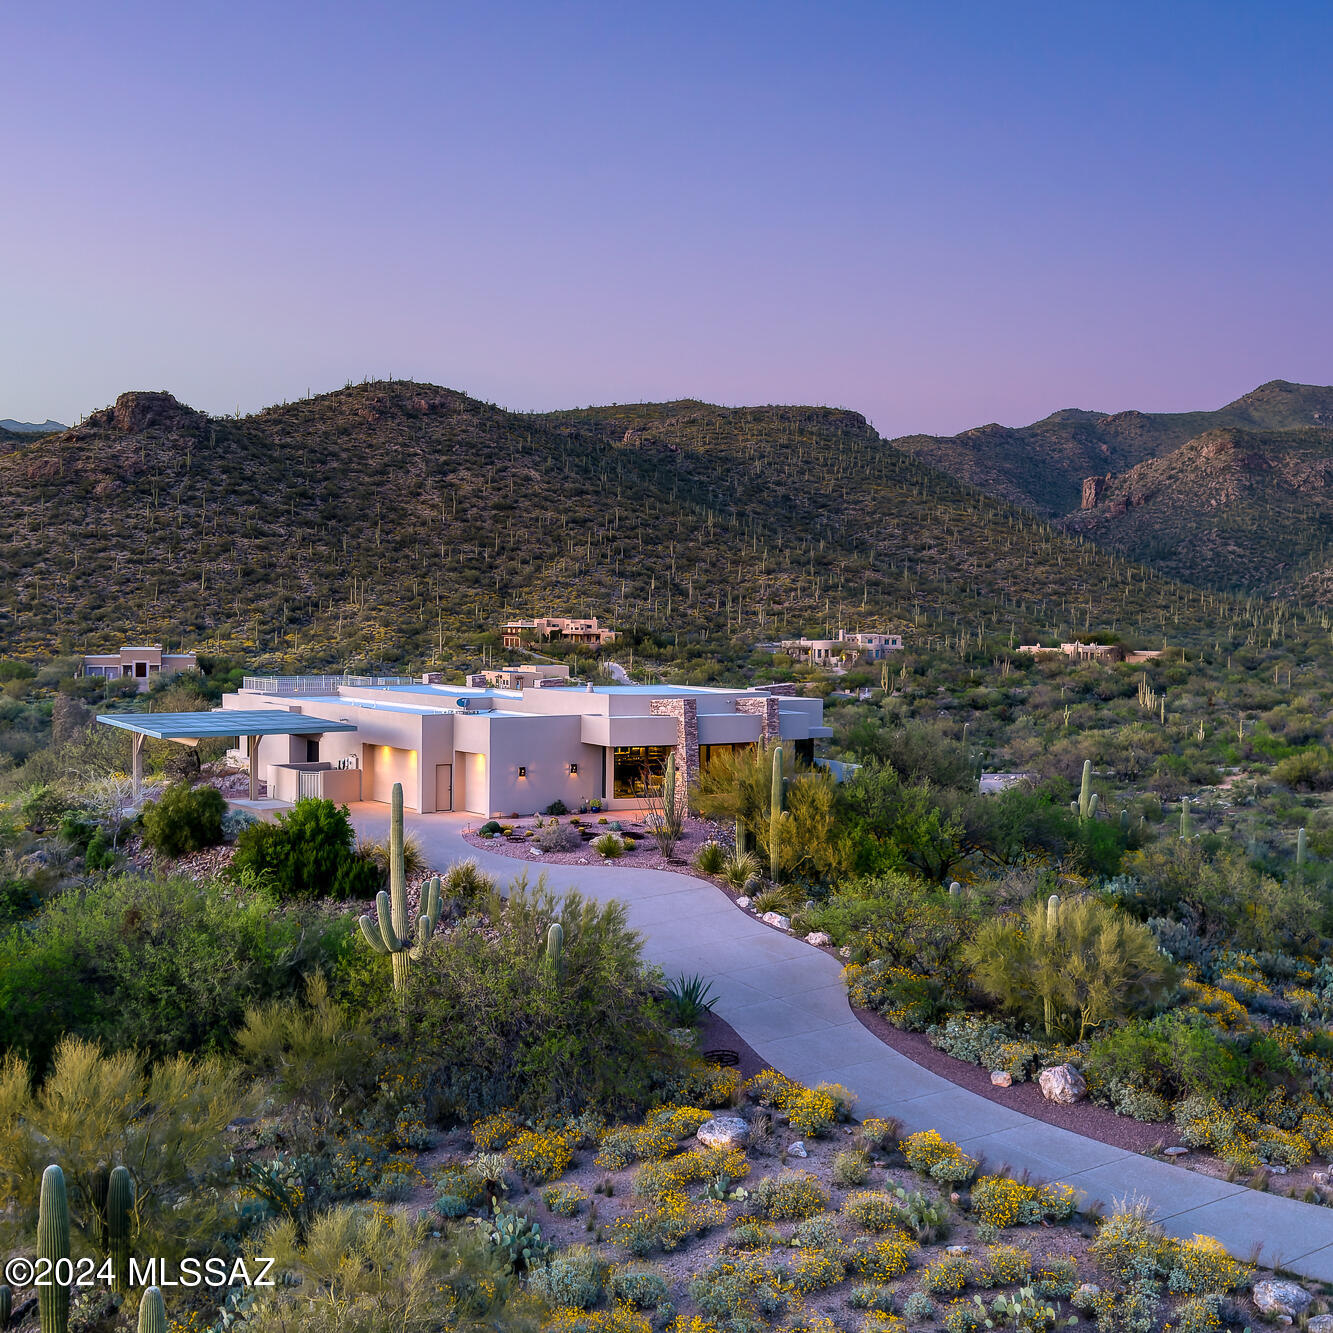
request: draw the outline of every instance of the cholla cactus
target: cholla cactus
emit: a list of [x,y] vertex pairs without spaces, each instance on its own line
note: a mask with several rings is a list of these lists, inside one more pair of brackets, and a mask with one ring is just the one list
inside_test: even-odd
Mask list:
[[401,784],[395,782],[391,795],[390,854],[390,892],[380,891],[376,898],[376,916],[362,915],[359,923],[364,937],[376,952],[392,956],[394,988],[400,992],[406,987],[409,959],[418,958],[438,924],[441,913],[440,879],[435,876],[424,886],[421,903],[422,911],[416,922],[416,944],[412,945],[407,918],[403,822],[403,793]]

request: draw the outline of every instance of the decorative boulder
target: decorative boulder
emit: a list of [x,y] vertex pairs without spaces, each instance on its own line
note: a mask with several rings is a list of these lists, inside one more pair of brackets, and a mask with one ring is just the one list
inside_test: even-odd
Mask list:
[[790,930],[790,918],[782,914],[770,911],[763,914],[761,920],[777,928],[784,930]]
[[799,1158],[807,1158],[809,1154],[802,1140],[798,1140],[789,1145],[787,1151],[789,1155]]
[[1326,1314],[1309,1318],[1306,1325],[1307,1333],[1333,1333],[1333,1314]]
[[1063,1064],[1042,1069],[1039,1076],[1039,1084],[1043,1095],[1046,1099],[1062,1104],[1073,1104],[1079,1102],[1086,1096],[1087,1090],[1086,1083],[1082,1075],[1071,1065]]
[[750,907],[751,903],[751,898],[747,895],[741,895],[736,900],[736,905],[742,909]]
[[1011,1087],[1013,1083],[1013,1075],[1006,1071],[992,1071],[990,1075],[990,1081],[993,1086],[1005,1088]]
[[1259,1311],[1266,1315],[1288,1316],[1294,1318],[1304,1312],[1313,1299],[1311,1293],[1298,1284],[1290,1281],[1274,1279],[1255,1283],[1252,1294],[1254,1302]]
[[749,1136],[749,1126],[745,1120],[737,1116],[719,1116],[704,1122],[696,1132],[696,1138],[707,1147],[735,1148],[744,1145]]
[[805,938],[806,942],[816,946],[827,946],[831,944],[831,938],[827,933],[816,931],[808,934]]

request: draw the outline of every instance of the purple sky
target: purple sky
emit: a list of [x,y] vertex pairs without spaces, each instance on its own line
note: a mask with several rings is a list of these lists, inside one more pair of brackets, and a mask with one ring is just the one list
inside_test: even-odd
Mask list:
[[436,381],[521,410],[694,395],[719,402],[818,402],[862,410],[884,434],[1030,421],[1062,406],[1169,410],[1216,406],[1270,378],[1333,382],[1333,8],[1316,2],[900,3],[651,3],[176,3],[96,2],[1,7],[0,417],[73,419],[129,388],[166,388],[208,412],[233,412],[387,373]]

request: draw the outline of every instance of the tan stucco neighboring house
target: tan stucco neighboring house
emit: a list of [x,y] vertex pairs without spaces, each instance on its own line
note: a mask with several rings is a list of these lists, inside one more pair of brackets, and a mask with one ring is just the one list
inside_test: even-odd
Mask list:
[[160,644],[139,646],[125,646],[113,653],[85,655],[80,673],[87,677],[118,678],[133,678],[140,693],[147,691],[155,679],[196,668],[196,654],[192,652],[166,653]]
[[257,744],[259,772],[273,798],[293,801],[297,795],[326,795],[335,800],[388,801],[394,782],[403,783],[405,806],[420,812],[460,810],[483,816],[532,814],[559,799],[572,809],[595,797],[608,809],[635,809],[659,783],[668,753],[675,752],[680,796],[717,748],[781,739],[797,756],[813,760],[815,742],[832,734],[823,724],[822,700],[795,697],[782,686],[736,689],[643,685],[551,688],[543,682],[517,689],[447,685],[432,680],[388,685],[345,684],[326,677],[246,678],[243,690],[223,696],[223,709],[281,709],[352,725],[355,730],[314,736],[266,736],[242,744],[235,756],[248,758],[248,744]]
[[873,632],[853,632],[842,630],[835,638],[823,639],[802,638],[783,640],[778,646],[782,651],[795,658],[816,665],[827,665],[837,660],[864,656],[869,661],[884,660],[890,653],[903,649],[902,635]]
[[559,639],[599,647],[615,640],[615,631],[599,626],[597,618],[542,617],[529,620],[508,621],[501,629],[502,644],[509,648],[520,647],[525,640],[544,640]]

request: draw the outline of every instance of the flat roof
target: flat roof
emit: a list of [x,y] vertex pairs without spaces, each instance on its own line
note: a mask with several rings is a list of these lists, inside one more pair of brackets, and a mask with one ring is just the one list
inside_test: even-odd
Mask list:
[[240,710],[219,709],[202,712],[123,714],[99,714],[96,720],[100,723],[158,739],[169,740],[235,736],[286,735],[303,735],[355,731],[353,724],[278,710]]

